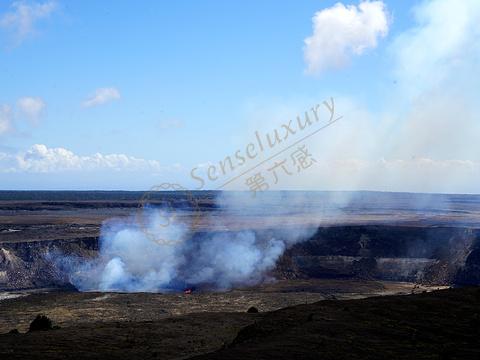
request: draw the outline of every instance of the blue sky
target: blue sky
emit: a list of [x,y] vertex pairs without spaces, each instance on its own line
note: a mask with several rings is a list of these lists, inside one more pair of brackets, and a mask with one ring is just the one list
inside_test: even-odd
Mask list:
[[[5,170],[0,173],[0,188],[38,189],[42,188],[103,189],[144,189],[163,181],[181,181],[191,186],[190,169],[201,164],[218,161],[248,142],[254,128],[282,121],[331,96],[338,98],[349,118],[366,116],[375,133],[387,118],[395,117],[423,95],[400,94],[399,58],[401,40],[423,24],[415,16],[414,5],[434,14],[423,19],[435,25],[435,3],[453,3],[448,1],[380,1],[389,24],[386,34],[374,29],[375,45],[369,45],[359,54],[347,52],[348,63],[309,74],[305,51],[305,39],[312,36],[312,18],[317,13],[334,7],[337,1],[189,1],[167,2],[143,1],[1,1],[0,9],[0,105],[9,128],[0,133],[0,162]],[[155,161],[155,166],[141,164],[141,171],[111,166],[73,169],[65,159],[52,166],[28,166],[23,163],[35,144],[44,146],[40,161],[50,161],[49,149],[63,149],[78,157],[119,154],[138,159]],[[405,188],[387,179],[383,185],[363,180],[358,183],[344,184],[344,189],[369,189],[419,191],[429,190],[426,185],[413,183]],[[381,151],[364,157],[370,161],[386,158],[396,161],[431,155],[422,153],[389,153],[383,145]],[[476,157],[448,153],[441,156],[433,154],[433,161],[478,161]],[[454,184],[440,191],[477,191],[469,186]],[[322,27],[320,37],[336,37],[336,28]],[[358,0],[343,3],[360,11]],[[316,188],[310,180],[297,188]],[[320,183],[320,189],[336,188],[332,184]],[[336,144],[350,138],[337,135]],[[254,114],[260,109],[265,116],[261,120]],[[289,182],[280,187],[297,187]],[[376,178],[364,170],[365,177]],[[289,108],[282,114],[282,104]],[[30,154],[30,161],[39,160]]]

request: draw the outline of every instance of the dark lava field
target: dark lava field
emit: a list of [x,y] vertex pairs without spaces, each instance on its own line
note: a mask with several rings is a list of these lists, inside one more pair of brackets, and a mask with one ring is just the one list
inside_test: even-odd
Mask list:
[[[465,195],[429,195],[361,192],[355,193],[302,193],[302,201],[293,201],[286,193],[274,193],[262,201],[261,207],[245,205],[241,211],[230,211],[218,205],[217,192],[158,192],[146,194],[138,192],[17,192],[1,191],[0,196],[0,359],[62,359],[68,357],[87,359],[141,358],[182,359],[197,357],[203,359],[371,359],[398,358],[445,359],[478,358],[479,354],[480,254],[480,197]],[[182,216],[196,220],[192,234],[194,238],[206,232],[228,233],[249,229],[259,237],[269,237],[272,228],[288,237],[290,229],[312,229],[310,237],[289,247],[260,284],[231,289],[221,292],[206,288],[196,289],[191,293],[176,292],[166,293],[80,292],[70,283],[69,277],[54,265],[45,254],[59,252],[90,260],[98,256],[101,227],[114,219],[131,219],[145,204],[146,200],[156,206],[182,209]],[[40,313],[52,320],[53,328],[47,331],[28,332],[30,323]]]

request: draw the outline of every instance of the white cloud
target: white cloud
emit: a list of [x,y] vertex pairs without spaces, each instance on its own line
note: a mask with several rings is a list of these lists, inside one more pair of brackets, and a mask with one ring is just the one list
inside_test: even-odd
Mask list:
[[97,89],[93,95],[89,98],[84,101],[83,106],[86,107],[91,107],[101,105],[111,101],[120,99],[120,94],[119,90],[113,87],[109,87],[107,88],[101,88]]
[[26,129],[22,121],[26,119],[35,124],[39,119],[39,118],[46,106],[45,102],[41,98],[35,97],[22,97],[17,100],[15,110],[14,112],[12,106],[6,104],[0,105],[0,136],[8,133],[13,134]]
[[44,110],[46,106],[44,101],[40,98],[36,97],[23,97],[17,100],[17,107],[21,114],[26,117],[33,122],[37,121]]
[[307,72],[311,74],[320,73],[329,69],[341,68],[347,64],[353,55],[360,55],[367,49],[376,47],[379,38],[385,36],[388,32],[388,15],[385,4],[381,1],[362,1],[358,6],[352,5],[345,6],[341,3],[337,3],[332,7],[319,11],[313,16],[313,35],[305,39],[304,56],[307,66]]
[[38,21],[49,17],[56,8],[56,1],[47,1],[42,3],[36,2],[14,1],[11,6],[12,10],[0,17],[0,27],[4,28],[10,31],[13,35],[17,44],[19,44],[31,35],[35,33],[35,25]]
[[10,106],[6,105],[0,105],[0,136],[8,132],[12,129],[12,114]]
[[111,171],[159,171],[163,169],[158,161],[137,158],[123,154],[103,154],[99,153],[89,156],[84,156],[78,155],[67,149],[59,147],[57,148],[49,148],[45,145],[41,144],[36,144],[26,151],[16,154],[0,153],[0,172],[18,172],[41,173],[54,173],[72,171],[100,171],[104,170]]

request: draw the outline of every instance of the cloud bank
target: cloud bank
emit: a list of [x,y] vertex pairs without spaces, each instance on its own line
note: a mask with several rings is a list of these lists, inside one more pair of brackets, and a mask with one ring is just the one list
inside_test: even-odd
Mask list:
[[101,170],[120,171],[158,171],[162,169],[160,162],[153,160],[148,160],[137,158],[123,154],[103,154],[99,153],[89,156],[84,156],[78,155],[67,149],[59,147],[57,148],[50,148],[42,144],[36,144],[26,151],[16,154],[4,153],[0,152],[0,173],[10,173],[14,172],[33,173],[49,173],[70,172],[72,171],[85,172]]

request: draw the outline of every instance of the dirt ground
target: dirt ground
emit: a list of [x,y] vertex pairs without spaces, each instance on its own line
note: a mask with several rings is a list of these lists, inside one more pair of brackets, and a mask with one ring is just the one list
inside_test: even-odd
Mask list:
[[[201,359],[442,359],[477,359],[480,354],[479,330],[480,326],[480,288],[443,290],[412,295],[375,297],[351,300],[328,300],[292,306],[271,312],[247,313],[244,308],[255,303],[245,295],[245,300],[240,301],[242,295],[238,294],[236,304],[231,301],[218,302],[220,298],[231,299],[234,294],[199,294],[188,297],[176,304],[170,301],[172,297],[156,294],[104,294],[92,293],[38,294],[1,302],[1,318],[31,319],[38,310],[47,313],[60,328],[51,330],[17,334],[5,333],[0,335],[0,359],[185,359],[197,356]],[[173,316],[169,312],[174,308],[183,315]],[[25,329],[26,321],[19,321],[18,328]],[[403,291],[410,289],[404,284],[398,284]],[[57,297],[57,306],[52,306],[53,297]],[[148,320],[140,314],[149,311]]]
[[347,301],[323,301],[311,304],[292,307],[269,313],[254,323],[242,329],[233,342],[223,349],[195,358],[196,360],[261,359],[431,359],[480,359],[480,288],[451,289],[406,296],[389,296]]
[[261,312],[265,312],[300,304],[310,303],[326,299],[355,299],[378,295],[407,294],[435,289],[439,287],[420,286],[408,283],[351,280],[312,279],[308,280],[284,280],[249,288],[232,290],[227,292],[195,292],[191,294],[175,293],[168,294],[148,293],[120,293],[76,292],[52,290],[40,290],[8,293],[12,298],[0,301],[0,334],[15,328],[22,332],[27,331],[29,324],[37,314],[46,314],[57,326],[68,327],[83,324],[118,321],[156,321],[167,317],[206,312],[244,312],[253,305]]

